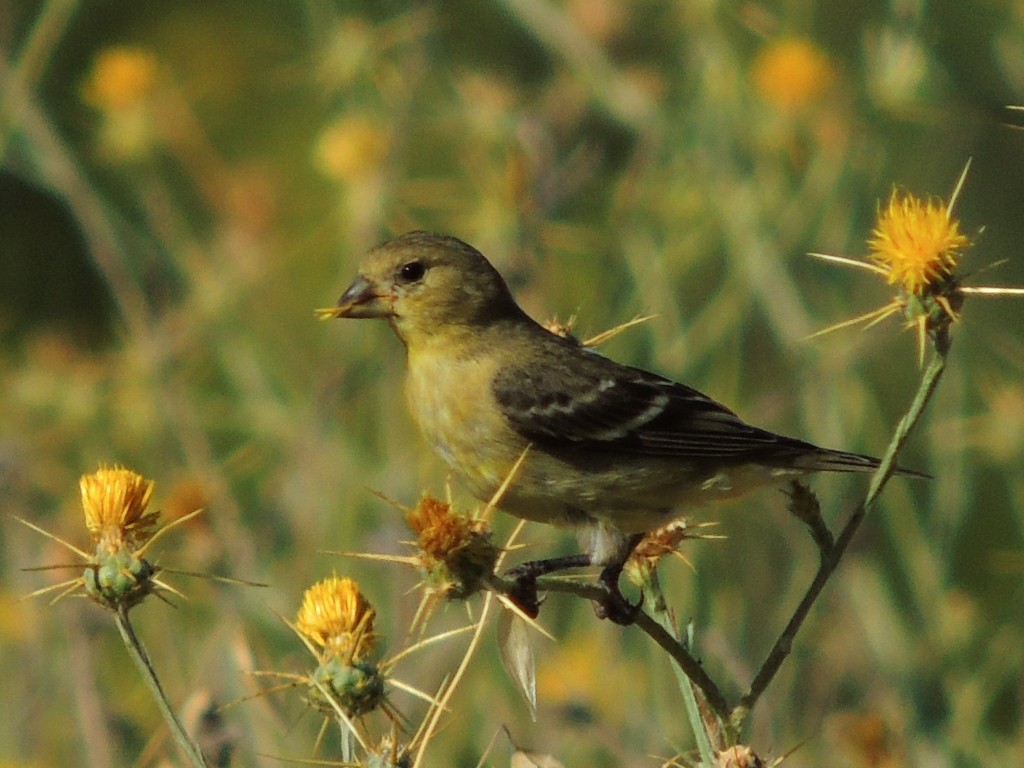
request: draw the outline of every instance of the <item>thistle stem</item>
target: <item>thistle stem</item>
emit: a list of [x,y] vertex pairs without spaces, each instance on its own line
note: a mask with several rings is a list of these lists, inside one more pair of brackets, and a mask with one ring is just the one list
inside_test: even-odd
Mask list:
[[859,527],[897,467],[896,461],[900,451],[918,422],[936,389],[944,370],[950,342],[946,328],[937,331],[931,359],[923,374],[915,396],[907,412],[900,421],[877,470],[874,474],[866,497],[853,512],[831,548],[821,550],[821,561],[816,575],[803,598],[755,676],[748,691],[732,711],[729,718],[731,726],[738,730],[749,712],[772,680],[791,650],[795,638],[811,608],[836,569]]
[[182,753],[193,768],[210,768],[200,749],[188,735],[170,704],[147,654],[136,634],[128,616],[128,609],[121,607],[115,611],[115,622],[130,656],[150,690],[162,715]]

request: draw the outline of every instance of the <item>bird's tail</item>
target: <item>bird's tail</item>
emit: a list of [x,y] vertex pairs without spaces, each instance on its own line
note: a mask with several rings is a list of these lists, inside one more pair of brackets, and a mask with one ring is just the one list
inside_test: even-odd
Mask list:
[[[814,472],[821,471],[867,473],[874,471],[880,464],[880,459],[868,455],[825,449],[820,449],[816,451],[802,455],[796,463],[799,468]],[[914,470],[898,466],[895,470],[895,474],[904,476],[930,479],[930,475]]]

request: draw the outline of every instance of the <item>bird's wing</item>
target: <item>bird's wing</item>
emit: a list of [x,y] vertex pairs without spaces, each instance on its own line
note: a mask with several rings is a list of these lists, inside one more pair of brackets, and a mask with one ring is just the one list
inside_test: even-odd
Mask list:
[[642,370],[621,365],[592,352],[560,346],[548,349],[542,359],[517,363],[500,371],[492,383],[494,397],[511,427],[533,442],[544,446],[619,452],[629,454],[699,458],[750,459],[816,451],[814,446],[748,425],[727,408],[694,389]]

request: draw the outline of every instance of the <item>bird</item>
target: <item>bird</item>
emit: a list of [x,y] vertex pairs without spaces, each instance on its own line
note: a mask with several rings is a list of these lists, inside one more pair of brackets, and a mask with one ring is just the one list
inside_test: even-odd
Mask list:
[[652,372],[616,362],[568,335],[550,331],[519,307],[503,277],[480,251],[454,236],[416,230],[373,247],[360,262],[354,279],[327,314],[331,317],[385,319],[406,349],[405,395],[410,412],[424,438],[471,494],[482,500],[491,499],[520,462],[498,505],[503,512],[531,521],[572,527],[581,532],[582,555],[528,562],[516,570],[519,602],[528,613],[536,616],[536,577],[567,566],[599,565],[609,598],[597,613],[625,624],[640,606],[628,603],[619,590],[618,577],[634,546],[645,533],[680,517],[681,512],[743,495],[754,488],[782,484],[816,471],[870,473],[880,465],[873,456],[825,448],[748,424],[727,407],[695,389]]

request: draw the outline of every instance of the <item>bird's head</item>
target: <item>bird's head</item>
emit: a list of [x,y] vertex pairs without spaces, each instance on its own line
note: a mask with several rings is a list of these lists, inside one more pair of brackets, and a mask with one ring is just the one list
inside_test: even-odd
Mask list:
[[405,234],[372,249],[361,262],[355,279],[340,298],[336,307],[322,313],[327,316],[345,318],[387,318],[400,337],[407,342],[413,337],[429,337],[438,331],[472,327],[519,311],[502,277],[479,251],[455,237],[416,231]]

